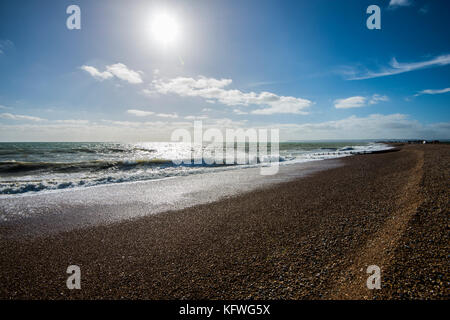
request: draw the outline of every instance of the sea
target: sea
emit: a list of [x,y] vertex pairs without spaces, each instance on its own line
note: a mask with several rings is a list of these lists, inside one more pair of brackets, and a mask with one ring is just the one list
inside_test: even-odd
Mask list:
[[[266,156],[252,153],[255,149],[248,144],[243,147],[234,144],[235,161],[211,161],[217,159],[217,155],[226,154],[226,145],[207,145],[197,146],[185,143],[167,142],[119,143],[103,142],[40,142],[0,143],[0,197],[75,188],[84,188],[99,185],[160,179],[201,173],[270,165],[271,162],[277,161],[282,165],[350,156],[357,154],[389,149],[388,145],[382,143],[357,141],[359,142],[283,142],[278,145],[279,152],[275,159],[271,156],[270,145]],[[238,161],[239,157],[246,157],[247,162]],[[200,153],[201,161],[197,160]]]

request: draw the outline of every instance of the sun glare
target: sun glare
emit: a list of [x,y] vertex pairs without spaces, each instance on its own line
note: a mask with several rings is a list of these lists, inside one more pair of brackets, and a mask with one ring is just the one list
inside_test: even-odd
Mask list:
[[156,15],[155,15],[152,21],[151,28],[152,33],[155,40],[163,45],[167,45],[172,44],[176,42],[179,36],[179,26],[177,21],[175,17],[166,13],[161,13]]

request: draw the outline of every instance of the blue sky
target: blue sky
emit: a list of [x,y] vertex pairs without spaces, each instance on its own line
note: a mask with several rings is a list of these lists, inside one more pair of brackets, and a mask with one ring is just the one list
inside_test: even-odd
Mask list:
[[[55,1],[7,0],[0,3],[0,141],[143,141],[166,140],[176,128],[191,127],[194,119],[202,120],[205,126],[224,128],[238,127],[279,128],[282,140],[417,138],[450,139],[450,43],[449,3],[445,1],[417,0],[279,1],[252,0],[240,1],[136,1]],[[154,21],[163,15],[170,16],[176,25],[177,35],[171,43],[156,41]],[[73,3],[81,7],[81,30],[69,30],[66,26],[66,8]],[[366,8],[373,3],[381,8],[381,30],[368,30]]]

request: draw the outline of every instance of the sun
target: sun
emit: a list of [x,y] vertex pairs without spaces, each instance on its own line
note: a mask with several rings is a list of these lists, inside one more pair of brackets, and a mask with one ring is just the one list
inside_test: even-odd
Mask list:
[[159,13],[154,16],[152,20],[151,27],[151,31],[154,39],[159,43],[165,45],[174,44],[178,40],[180,31],[179,25],[177,20],[175,16],[167,13]]

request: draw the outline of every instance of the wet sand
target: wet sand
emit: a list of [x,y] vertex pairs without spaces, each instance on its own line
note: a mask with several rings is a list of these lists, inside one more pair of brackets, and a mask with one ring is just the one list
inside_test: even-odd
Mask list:
[[85,187],[28,194],[0,196],[0,229],[7,230],[0,235],[8,239],[39,236],[53,234],[91,226],[102,225],[129,219],[151,215],[172,210],[172,211],[209,203],[233,196],[307,176],[319,171],[343,165],[339,158],[327,161],[316,161],[283,165],[279,166],[277,174],[271,175],[261,175],[261,168],[234,169],[207,173],[172,177],[164,179],[109,184],[90,187]]
[[[1,228],[0,257],[0,299],[30,298],[35,299],[334,299],[381,299],[423,298],[442,299],[449,297],[448,234],[450,145],[404,145],[399,152],[362,155],[341,159],[344,165],[285,182],[191,207],[123,221],[44,236],[7,239],[10,229]],[[81,290],[67,290],[66,285],[66,267],[74,264],[81,267]],[[367,290],[367,265],[378,265],[381,269],[381,290]]]

